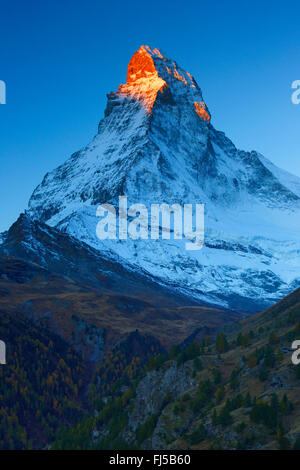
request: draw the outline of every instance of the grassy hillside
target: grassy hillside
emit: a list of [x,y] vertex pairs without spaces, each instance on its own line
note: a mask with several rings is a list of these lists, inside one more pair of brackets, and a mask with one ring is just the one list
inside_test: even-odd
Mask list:
[[[70,432],[63,428],[58,432],[53,448],[128,448],[181,449],[275,449],[300,448],[300,403],[298,394],[300,385],[300,366],[292,365],[290,345],[293,340],[300,337],[300,289],[268,310],[242,321],[237,330],[228,334],[220,332],[216,338],[208,338],[200,343],[185,344],[185,348],[173,346],[167,354],[154,355],[146,366],[141,366],[131,377],[130,383],[116,380],[115,386],[103,392],[95,374],[92,402],[93,413]],[[78,438],[82,433],[85,429],[85,442]],[[114,357],[110,357],[110,362],[114,362]]]
[[175,305],[165,297],[161,308],[139,298],[112,292],[102,294],[66,278],[60,278],[20,260],[4,257],[1,261],[0,308],[0,338],[7,343],[7,364],[0,367],[0,448],[83,448],[218,449],[271,449],[300,447],[300,402],[298,396],[300,381],[300,367],[292,364],[290,347],[293,339],[300,339],[300,289],[265,311],[238,322],[232,318],[220,330],[222,312],[204,307]]
[[[81,349],[87,356],[92,354],[91,348],[82,337],[78,338],[77,332],[78,328],[78,318],[95,329],[101,329],[105,335],[105,346],[109,349],[132,331],[137,329],[157,338],[163,346],[169,348],[172,344],[181,342],[198,328],[201,337],[208,332],[212,334],[224,323],[232,324],[238,319],[239,315],[220,309],[203,306],[189,305],[186,299],[174,299],[162,289],[150,290],[141,286],[139,293],[134,295],[128,287],[128,294],[112,289],[96,288],[66,276],[55,274],[30,262],[0,254],[0,312],[13,315],[17,312],[22,314],[26,317],[46,326],[74,346]],[[108,283],[112,280],[107,276],[102,282]]]

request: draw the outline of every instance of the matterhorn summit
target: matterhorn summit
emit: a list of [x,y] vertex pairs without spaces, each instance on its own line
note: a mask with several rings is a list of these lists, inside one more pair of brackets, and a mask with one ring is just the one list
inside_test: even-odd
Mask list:
[[[28,213],[31,217],[67,233],[100,251],[106,257],[117,260],[128,268],[152,276],[161,283],[201,301],[241,311],[255,311],[271,304],[298,287],[300,282],[300,179],[278,168],[257,152],[241,151],[221,132],[214,129],[209,111],[195,78],[159,49],[141,46],[129,61],[126,84],[119,85],[118,90],[109,94],[104,117],[100,122],[97,134],[91,143],[71,156],[67,161],[46,175],[30,197]],[[98,219],[96,212],[100,204],[118,205],[119,197],[126,195],[130,204],[140,203],[148,207],[152,204],[205,204],[205,246],[199,251],[187,251],[183,240],[171,239],[99,239],[96,234]]]

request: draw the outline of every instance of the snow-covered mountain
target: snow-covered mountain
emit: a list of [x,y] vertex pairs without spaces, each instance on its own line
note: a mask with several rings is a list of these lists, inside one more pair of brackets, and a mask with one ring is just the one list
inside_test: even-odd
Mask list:
[[[159,50],[143,45],[132,57],[128,66],[127,83],[120,86],[117,92],[109,94],[104,118],[100,122],[97,134],[91,143],[71,156],[65,163],[46,175],[31,197],[28,210],[30,216],[64,231],[120,261],[133,266],[135,270],[142,270],[198,299],[236,309],[257,310],[279,299],[300,285],[300,179],[278,168],[257,152],[239,151],[223,133],[215,130],[211,122],[211,116],[195,79]],[[184,240],[99,240],[96,235],[96,227],[99,219],[96,215],[97,205],[104,203],[118,204],[118,196],[128,196],[128,204],[143,203],[148,207],[154,203],[180,204],[205,203],[205,247],[198,251],[186,251]]]

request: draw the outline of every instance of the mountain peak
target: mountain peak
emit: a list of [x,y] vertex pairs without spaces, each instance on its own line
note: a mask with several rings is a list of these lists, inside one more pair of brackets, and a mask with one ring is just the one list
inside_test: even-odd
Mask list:
[[155,101],[158,92],[163,92],[167,84],[159,75],[152,57],[152,51],[150,54],[151,49],[147,46],[141,46],[139,50],[133,55],[128,65],[127,82],[125,85],[120,85],[118,92],[121,95],[125,95],[136,99],[142,103],[148,113],[151,113],[153,105]]
[[117,94],[121,96],[127,96],[137,100],[143,105],[147,113],[151,114],[153,106],[159,93],[174,93],[179,84],[181,90],[181,94],[190,91],[189,89],[195,89],[195,96],[189,94],[188,98],[194,112],[196,112],[201,119],[208,122],[210,121],[210,115],[201,96],[200,102],[198,95],[200,90],[195,80],[191,74],[178,67],[177,63],[161,53],[159,49],[155,48],[151,49],[149,45],[142,45],[133,55],[128,65],[127,78],[127,83],[119,87]]
[[[127,83],[108,95],[108,102],[96,136],[87,146],[75,153],[64,163],[46,175],[31,197],[27,214],[74,237],[138,272],[145,272],[176,289],[202,301],[237,309],[253,311],[268,305],[299,286],[300,180],[280,170],[256,152],[241,151],[222,133],[209,124],[210,116],[203,99],[201,90],[192,76],[160,50],[141,45],[128,64]],[[127,195],[129,204],[142,203],[149,210],[152,204],[205,204],[205,247],[192,255],[184,250],[182,240],[173,238],[154,240],[148,239],[134,240],[98,239],[96,232],[98,222],[97,205],[110,203],[117,207],[121,195]]]

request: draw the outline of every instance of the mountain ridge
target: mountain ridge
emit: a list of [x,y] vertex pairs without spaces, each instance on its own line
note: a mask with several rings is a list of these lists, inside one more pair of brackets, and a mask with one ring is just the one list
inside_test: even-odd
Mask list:
[[[124,265],[108,258],[89,246],[68,235],[37,221],[30,219],[28,215],[23,214],[9,230],[5,240],[0,246],[0,310],[12,314],[18,313],[38,324],[46,325],[74,347],[84,351],[87,357],[95,357],[96,351],[98,355],[112,347],[131,332],[137,329],[155,337],[166,347],[175,342],[181,342],[198,328],[201,338],[208,332],[216,331],[221,325],[234,323],[242,314],[204,304],[189,297],[176,292],[174,286],[163,285],[146,273],[133,271]],[[90,340],[86,339],[84,333],[86,327],[90,334]]]
[[[92,397],[94,414],[89,422],[81,421],[67,433],[58,433],[52,449],[104,449],[207,450],[283,450],[300,448],[300,410],[298,393],[300,376],[300,366],[292,363],[292,342],[299,337],[300,325],[299,301],[300,288],[267,310],[246,318],[231,332],[222,331],[202,341],[174,346],[166,353],[152,355],[146,366],[130,368],[130,379],[123,368],[116,373],[112,364],[122,362],[122,352],[118,348],[106,357],[95,374]],[[83,444],[77,436],[84,425],[89,438]],[[104,386],[98,376],[110,377],[110,387]]]

